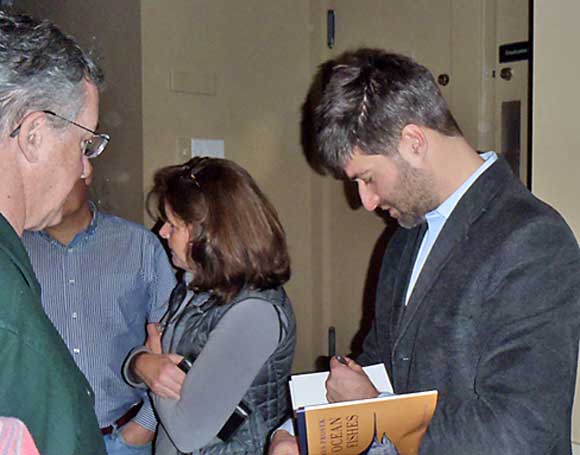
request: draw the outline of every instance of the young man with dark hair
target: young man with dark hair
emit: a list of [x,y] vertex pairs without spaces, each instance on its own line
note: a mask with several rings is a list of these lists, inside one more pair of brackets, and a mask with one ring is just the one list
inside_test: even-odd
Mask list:
[[[338,175],[356,182],[365,209],[386,211],[401,224],[386,250],[377,290],[375,318],[359,358],[343,364],[333,359],[326,389],[330,402],[376,397],[378,393],[359,366],[385,362],[396,394],[438,389],[440,402],[420,448],[421,455],[486,455],[490,454],[559,455],[571,453],[571,414],[576,374],[580,312],[580,252],[574,236],[559,213],[533,196],[512,173],[504,159],[492,152],[478,154],[462,135],[429,71],[409,58],[372,49],[361,49],[324,64],[319,75],[323,89],[314,103],[315,154],[312,161]],[[284,431],[275,433],[271,454],[297,453],[296,442]]]

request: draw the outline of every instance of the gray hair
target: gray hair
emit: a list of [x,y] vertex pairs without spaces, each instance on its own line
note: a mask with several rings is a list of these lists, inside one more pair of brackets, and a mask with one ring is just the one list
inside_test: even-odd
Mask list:
[[74,119],[84,105],[85,93],[84,80],[88,81],[99,87],[103,80],[103,73],[93,60],[82,50],[72,37],[66,35],[49,21],[40,21],[25,15],[13,15],[0,10],[0,133],[3,137],[16,127],[26,113],[32,111],[50,110]]

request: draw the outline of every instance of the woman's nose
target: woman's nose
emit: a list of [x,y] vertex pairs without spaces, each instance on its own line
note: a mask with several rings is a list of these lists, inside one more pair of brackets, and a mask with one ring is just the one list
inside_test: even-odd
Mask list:
[[162,238],[167,239],[169,238],[169,228],[168,223],[164,223],[161,228],[159,232],[159,234]]

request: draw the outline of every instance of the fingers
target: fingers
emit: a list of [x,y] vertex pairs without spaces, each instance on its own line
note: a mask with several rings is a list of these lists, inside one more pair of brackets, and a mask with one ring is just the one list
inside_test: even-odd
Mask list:
[[330,370],[329,375],[325,383],[326,391],[327,391],[326,398],[329,403],[339,401],[339,395],[338,390],[340,386],[341,379],[339,378],[343,375],[340,374],[341,370],[349,370],[349,367],[341,363],[340,361],[333,357],[330,362]]
[[149,350],[153,353],[158,354],[162,354],[161,339],[161,334],[159,328],[159,324],[155,323],[148,323],[146,327],[147,333],[147,340],[145,344]]
[[182,386],[186,376],[184,372],[175,365],[181,360],[181,356],[170,354],[166,355],[162,354],[144,353],[137,358],[134,367],[136,374],[142,379],[152,392],[161,397],[177,400],[179,399]]
[[330,363],[331,370],[328,378],[326,382],[327,398],[328,402],[336,402],[377,397],[378,393],[374,386],[365,373],[361,366],[352,359],[345,357],[346,365],[333,358]]
[[299,451],[298,444],[295,437],[291,435],[285,430],[278,430],[273,435],[268,454],[271,455],[298,455]]
[[182,386],[185,379],[185,373],[177,367],[173,359],[169,359],[168,356],[162,356],[163,358],[158,367],[159,369],[156,375],[152,377],[152,381],[150,387],[153,392],[162,397],[177,400],[179,399]]
[[158,383],[153,383],[150,389],[154,394],[162,398],[174,400],[176,401],[180,399],[181,396],[179,392],[176,392],[177,384],[173,383],[174,384]]
[[152,441],[154,437],[155,433],[143,427],[139,424],[133,421],[130,421],[121,428],[121,432],[123,439],[127,444],[136,446],[144,445]]
[[148,336],[154,338],[154,337],[158,337],[160,336],[159,325],[158,323],[148,323],[146,327],[147,333]]
[[362,366],[360,366],[357,362],[352,359],[348,357],[344,356],[344,358],[347,362],[347,366],[355,371],[360,372],[362,372],[363,371]]
[[332,374],[332,370],[333,370],[339,366],[347,366],[345,365],[344,365],[338,360],[336,356],[332,356],[330,359],[329,365],[330,367],[330,371]]
[[166,357],[170,359],[175,365],[179,364],[184,357],[180,355],[176,354],[166,354]]

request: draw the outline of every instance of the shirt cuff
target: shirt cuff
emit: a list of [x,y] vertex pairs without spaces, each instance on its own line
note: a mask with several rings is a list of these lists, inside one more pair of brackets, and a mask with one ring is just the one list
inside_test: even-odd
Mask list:
[[386,392],[380,392],[378,396],[378,398],[382,398],[391,396],[395,395],[394,393],[385,391]]
[[143,404],[141,408],[138,413],[133,420],[133,421],[146,429],[150,431],[155,432],[157,426],[157,422],[151,403],[149,396],[145,395],[143,398]]
[[288,432],[291,436],[295,436],[295,432],[294,428],[293,419],[289,418],[284,423],[274,430],[271,437],[273,437],[275,433],[281,430],[284,430]]
[[133,372],[130,367],[132,362],[137,355],[149,351],[145,346],[141,346],[132,350],[124,362],[122,370],[122,374],[126,382],[133,387],[138,388],[147,389],[147,387]]

